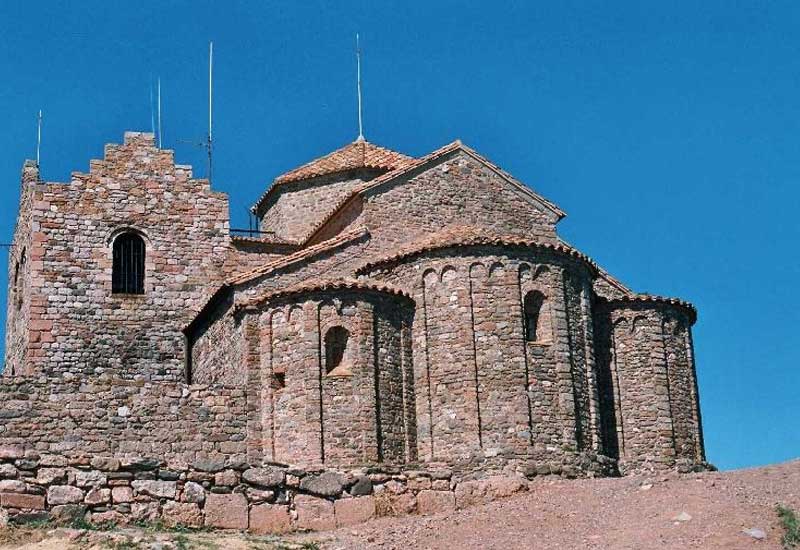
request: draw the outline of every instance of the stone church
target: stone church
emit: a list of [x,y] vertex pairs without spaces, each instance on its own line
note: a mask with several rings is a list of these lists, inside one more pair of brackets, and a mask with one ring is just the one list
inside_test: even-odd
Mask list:
[[[634,292],[560,237],[556,225],[566,215],[560,208],[458,140],[417,159],[360,139],[275,178],[252,208],[258,230],[242,232],[230,229],[228,197],[173,160],[173,151],[156,148],[152,133],[126,133],[123,144],[106,145],[104,159],[90,161],[88,172],[74,172],[69,183],[43,182],[36,164],[26,161],[9,268],[5,370],[0,385],[37,393],[39,404],[95,401],[93,413],[53,434],[11,418],[0,438],[37,444],[37,449],[73,453],[90,448],[104,454],[154,453],[168,458],[245,456],[249,462],[343,469],[374,464],[446,466],[457,471],[515,471],[530,474],[601,475],[645,470],[702,467],[705,461],[691,330],[697,311],[686,301]],[[114,380],[105,393],[85,394],[102,381]]]

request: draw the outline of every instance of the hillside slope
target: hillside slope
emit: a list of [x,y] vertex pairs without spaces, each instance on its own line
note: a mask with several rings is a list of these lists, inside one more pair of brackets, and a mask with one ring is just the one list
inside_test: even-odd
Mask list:
[[[678,549],[691,548],[714,549],[780,549],[782,533],[775,509],[779,503],[800,512],[800,464],[799,460],[774,466],[721,473],[713,472],[683,476],[586,480],[537,480],[531,483],[529,493],[505,500],[452,513],[426,517],[414,516],[396,519],[380,519],[354,529],[343,529],[333,533],[331,538],[322,542],[323,548],[442,549],[452,550],[466,548],[561,550],[570,549]],[[760,541],[741,532],[752,527],[763,530],[767,537]],[[683,521],[675,520],[683,513]]]

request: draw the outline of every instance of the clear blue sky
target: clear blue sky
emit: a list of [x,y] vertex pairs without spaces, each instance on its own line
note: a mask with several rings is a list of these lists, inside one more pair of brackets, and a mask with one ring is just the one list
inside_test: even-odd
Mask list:
[[800,456],[798,329],[800,325],[800,246],[800,5],[796,2],[349,2],[128,2],[83,0],[79,2],[3,2],[0,6],[0,173],[5,189],[0,208],[0,238],[8,242],[13,231],[22,161],[35,155],[35,113],[44,108],[43,178],[66,182],[72,170],[87,170],[89,159],[102,157],[103,143],[121,141],[124,129],[150,130],[149,85],[151,76],[162,76],[164,145],[205,174],[203,151],[178,141],[200,139],[205,131],[207,42],[215,41],[215,188],[230,193],[234,225],[247,226],[245,209],[277,174],[356,138],[354,34],[360,31],[364,53],[365,132],[368,140],[417,156],[458,137],[561,206],[569,215],[560,225],[561,234],[634,289],[689,299],[700,311],[694,333],[708,458],[723,469],[764,464]]

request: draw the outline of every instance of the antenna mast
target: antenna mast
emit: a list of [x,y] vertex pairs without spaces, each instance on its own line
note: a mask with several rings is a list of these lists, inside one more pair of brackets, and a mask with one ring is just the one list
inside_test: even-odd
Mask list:
[[161,149],[162,145],[162,131],[161,100],[161,87],[160,76],[157,81],[157,101],[158,123],[158,148]]
[[208,176],[209,182],[211,182],[212,176],[212,125],[212,107],[213,91],[212,87],[213,81],[213,41],[209,41],[209,74],[208,117],[208,125],[207,144],[206,142],[208,157]]
[[43,121],[42,112],[41,108],[38,113],[37,122],[37,137],[36,160],[36,164],[38,169],[40,162],[40,153],[41,139],[42,119]]
[[358,107],[358,123],[359,131],[358,140],[364,140],[362,117],[362,96],[361,73],[361,53],[359,39],[359,35],[357,32],[356,37],[356,45],[357,67],[357,85]]
[[153,85],[152,78],[151,74],[149,84],[149,96],[150,100],[149,105],[151,113],[151,133],[153,133],[155,140],[156,132],[155,121],[154,100]]

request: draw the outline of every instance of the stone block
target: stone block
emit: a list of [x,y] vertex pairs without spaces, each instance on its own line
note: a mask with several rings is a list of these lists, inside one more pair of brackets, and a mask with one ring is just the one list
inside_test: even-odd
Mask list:
[[65,504],[75,504],[82,503],[84,498],[84,492],[80,489],[76,487],[63,485],[56,485],[48,488],[47,493],[47,503],[51,506]]
[[202,504],[205,500],[205,489],[199,484],[191,481],[185,483],[181,497],[181,500],[185,502]]
[[107,478],[104,473],[96,470],[78,470],[74,472],[75,478],[75,485],[82,488],[97,487],[107,484]]
[[119,459],[108,457],[95,457],[91,459],[90,464],[93,469],[99,470],[107,472],[114,472],[120,470],[121,463]]
[[456,501],[454,493],[449,491],[443,491],[423,490],[417,496],[417,503],[419,514],[434,514],[455,511]]
[[111,496],[113,504],[128,503],[133,501],[133,491],[131,487],[123,486],[113,487],[111,490]]
[[376,514],[375,500],[373,496],[362,496],[358,497],[341,499],[334,501],[335,516],[337,527],[344,527],[357,524],[362,523],[374,518]]
[[181,526],[195,528],[203,526],[203,514],[199,506],[194,503],[181,503],[173,501],[167,501],[163,506],[161,516],[165,524],[169,527],[176,527]]
[[280,534],[285,533],[291,530],[289,507],[284,505],[263,504],[254,506],[250,509],[249,530],[254,533],[259,534]]
[[360,476],[357,480],[355,484],[349,489],[349,493],[354,496],[363,496],[372,494],[373,490],[373,486],[372,482],[368,476]]
[[67,477],[66,469],[62,468],[40,468],[37,472],[35,483],[43,485],[50,485],[54,483],[62,483],[66,481]]
[[0,479],[4,479],[13,478],[17,477],[18,471],[16,467],[12,464],[0,464]]
[[24,458],[25,454],[23,446],[17,445],[2,445],[0,448],[0,459],[20,459]]
[[41,510],[45,509],[45,497],[40,495],[35,495],[16,493],[0,493],[0,506],[7,508],[15,508],[35,510]]
[[214,473],[223,470],[225,467],[225,459],[201,459],[194,462],[193,465],[194,468],[202,472]]
[[325,472],[318,475],[310,475],[303,478],[300,483],[300,489],[307,492],[322,496],[332,497],[336,497],[342,494],[347,480],[344,475],[333,472]]
[[318,530],[327,530],[336,528],[334,504],[328,500],[308,495],[297,495],[294,499],[295,509],[297,513],[297,527],[301,529]]
[[105,504],[110,502],[111,496],[111,490],[107,488],[101,488],[95,487],[88,491],[84,499],[84,502],[89,505],[94,505]]
[[27,484],[20,480],[7,479],[5,480],[0,480],[0,492],[5,493],[23,493],[27,492]]
[[241,478],[246,482],[257,487],[274,487],[283,484],[285,480],[285,473],[282,469],[271,467],[266,467],[262,468],[252,468],[244,471]]
[[134,502],[131,506],[131,517],[133,521],[138,522],[152,523],[158,520],[160,516],[160,506],[158,502]]
[[220,494],[210,493],[206,495],[204,511],[205,511],[205,526],[227,529],[247,529],[248,525],[248,504],[245,496],[241,494]]
[[232,487],[238,484],[239,480],[238,475],[235,471],[229,469],[216,473],[214,477],[214,481],[215,485],[225,487]]
[[113,524],[116,525],[125,525],[130,522],[129,518],[118,512],[113,510],[101,512],[94,512],[89,515],[89,522],[95,525]]
[[176,495],[177,483],[174,481],[152,480],[134,480],[131,485],[136,493],[139,494],[151,496],[157,498],[163,498],[174,499]]
[[86,506],[74,504],[69,504],[65,505],[53,506],[51,510],[51,515],[55,523],[61,525],[68,525],[73,523],[80,518],[84,517],[86,513]]

